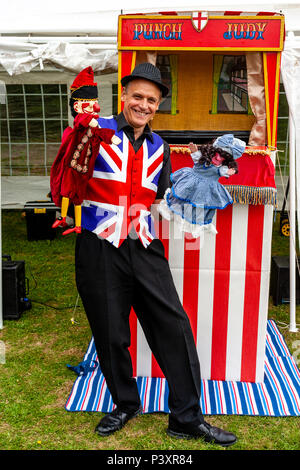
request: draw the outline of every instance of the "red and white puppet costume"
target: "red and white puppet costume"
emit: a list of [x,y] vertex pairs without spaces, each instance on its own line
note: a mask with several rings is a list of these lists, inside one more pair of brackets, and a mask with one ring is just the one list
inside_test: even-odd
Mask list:
[[75,207],[75,227],[67,230],[63,233],[64,235],[74,231],[80,234],[81,228],[81,204],[84,198],[86,187],[88,180],[92,177],[95,161],[99,153],[99,148],[102,141],[108,144],[117,143],[114,139],[115,130],[100,128],[97,121],[99,117],[96,113],[100,111],[100,107],[97,100],[98,96],[97,83],[94,82],[94,73],[92,67],[87,67],[78,74],[71,87],[71,93],[70,104],[71,112],[74,117],[74,125],[65,129],[62,138],[62,142],[58,153],[52,165],[50,177],[50,185],[52,198],[55,204],[61,208],[61,216],[53,223],[53,228],[60,226],[64,227],[67,225],[66,220],[67,213],[70,201]]

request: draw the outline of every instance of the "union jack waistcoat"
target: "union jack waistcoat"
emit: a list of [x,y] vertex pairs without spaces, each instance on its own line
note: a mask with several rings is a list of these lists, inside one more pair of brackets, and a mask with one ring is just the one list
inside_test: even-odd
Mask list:
[[100,127],[113,129],[121,141],[120,145],[101,143],[93,174],[87,185],[86,197],[82,205],[82,227],[94,233],[112,243],[115,247],[119,247],[126,238],[133,226],[145,249],[155,237],[154,224],[150,210],[151,205],[156,197],[159,179],[163,164],[164,145],[162,140],[156,133],[152,134],[153,142],[146,138],[136,154],[132,145],[123,130],[118,131],[116,120],[112,117],[98,119]]

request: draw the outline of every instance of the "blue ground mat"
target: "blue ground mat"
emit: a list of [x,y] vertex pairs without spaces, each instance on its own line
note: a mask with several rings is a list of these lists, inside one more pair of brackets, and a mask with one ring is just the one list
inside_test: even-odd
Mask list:
[[[294,359],[287,347],[282,336],[273,320],[269,320],[267,328],[264,383],[259,383],[207,380],[202,380],[201,406],[204,415],[241,415],[264,416],[300,416],[300,372]],[[90,411],[111,412],[115,406],[98,363],[94,342],[92,338],[82,362],[74,367],[67,366],[76,371],[77,377],[65,406],[67,411]],[[169,413],[168,402],[168,385],[165,378],[136,377],[144,413],[163,412]]]

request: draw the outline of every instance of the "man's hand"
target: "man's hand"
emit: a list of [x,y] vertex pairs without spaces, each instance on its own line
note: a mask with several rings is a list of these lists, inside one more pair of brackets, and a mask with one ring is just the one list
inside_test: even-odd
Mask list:
[[228,176],[234,175],[236,172],[236,170],[231,168],[232,169],[228,169],[227,172]]
[[156,199],[152,205],[151,208],[151,212],[155,220],[159,220],[159,217],[161,217],[160,213],[158,211],[158,206],[162,200],[163,199]]

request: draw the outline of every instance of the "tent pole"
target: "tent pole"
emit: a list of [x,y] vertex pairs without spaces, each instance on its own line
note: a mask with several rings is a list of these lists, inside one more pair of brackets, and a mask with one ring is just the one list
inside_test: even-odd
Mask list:
[[290,128],[290,139],[289,137],[290,145],[289,159],[290,173],[289,171],[290,177],[290,244],[289,249],[290,253],[290,321],[289,332],[297,332],[298,330],[296,326],[296,221],[295,192],[295,143],[296,139],[295,132],[295,127],[291,113],[290,114],[289,118]]
[[0,329],[4,328],[3,327],[3,300],[2,281],[2,206],[1,189],[2,191],[1,184],[1,168],[0,170],[0,247],[1,251],[0,262]]

